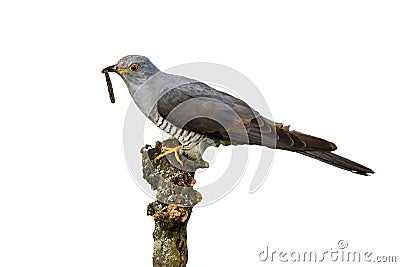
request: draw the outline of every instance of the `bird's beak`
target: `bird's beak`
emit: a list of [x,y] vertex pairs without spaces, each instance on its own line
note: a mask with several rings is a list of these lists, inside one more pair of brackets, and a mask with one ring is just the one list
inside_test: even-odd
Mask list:
[[114,65],[107,67],[102,70],[102,74],[103,73],[107,72],[105,71],[110,72],[117,72],[118,74],[118,70],[116,66],[117,65]]
[[107,71],[108,72],[114,72],[119,74],[124,73],[125,73],[128,71],[122,68],[117,67],[117,65],[113,65],[111,66],[110,66],[106,68],[103,69],[102,72],[103,73]]

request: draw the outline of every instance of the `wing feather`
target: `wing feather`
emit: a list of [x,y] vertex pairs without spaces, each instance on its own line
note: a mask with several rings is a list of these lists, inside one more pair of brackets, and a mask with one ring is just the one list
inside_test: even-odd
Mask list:
[[290,131],[288,127],[280,123],[276,123],[262,116],[242,100],[223,92],[216,90],[204,83],[197,81],[180,85],[168,91],[158,100],[157,105],[158,113],[165,119],[180,128],[202,134],[222,143],[227,144],[251,144],[296,151],[318,150],[325,151],[331,151],[336,149],[335,145],[328,141],[296,131]]

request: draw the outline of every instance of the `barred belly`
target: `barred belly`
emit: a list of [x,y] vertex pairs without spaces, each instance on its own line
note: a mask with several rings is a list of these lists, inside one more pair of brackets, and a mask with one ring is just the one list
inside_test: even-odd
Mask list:
[[156,125],[156,126],[168,134],[172,136],[178,140],[182,145],[182,149],[185,155],[192,159],[196,159],[200,158],[204,150],[209,146],[205,145],[211,142],[202,142],[206,141],[207,137],[198,133],[197,133],[179,128],[169,122],[161,116],[157,114],[157,118],[153,121]]

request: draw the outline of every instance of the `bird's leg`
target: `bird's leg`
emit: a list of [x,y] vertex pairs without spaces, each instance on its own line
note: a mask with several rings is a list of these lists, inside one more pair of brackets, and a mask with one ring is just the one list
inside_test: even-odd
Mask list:
[[166,147],[162,147],[162,150],[165,150],[165,152],[159,155],[154,159],[154,163],[156,163],[159,159],[168,155],[168,154],[175,153],[175,157],[178,162],[181,166],[183,166],[183,162],[179,157],[178,151],[182,148],[182,145],[179,145],[179,146],[172,148]]
[[175,137],[171,135],[171,136],[168,137],[168,140],[174,140],[175,138]]

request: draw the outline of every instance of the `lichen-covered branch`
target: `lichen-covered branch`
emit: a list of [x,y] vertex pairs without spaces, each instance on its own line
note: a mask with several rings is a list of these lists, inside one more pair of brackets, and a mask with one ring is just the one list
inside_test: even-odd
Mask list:
[[162,158],[154,164],[153,159],[161,153],[161,146],[173,147],[179,144],[174,140],[165,140],[163,143],[157,142],[155,147],[145,146],[141,151],[142,155],[143,175],[144,179],[150,184],[153,190],[157,190],[156,196],[157,200],[149,204],[147,208],[147,214],[153,217],[155,224],[155,228],[153,234],[154,243],[153,258],[153,266],[158,266],[181,267],[185,266],[188,260],[187,237],[187,225],[192,211],[192,207],[201,201],[201,194],[192,188],[195,183],[194,174],[196,168],[203,167],[207,167],[206,163],[202,161],[198,162],[191,166],[187,167],[188,163],[184,161],[185,170],[174,166],[178,166],[172,153],[166,157]]

